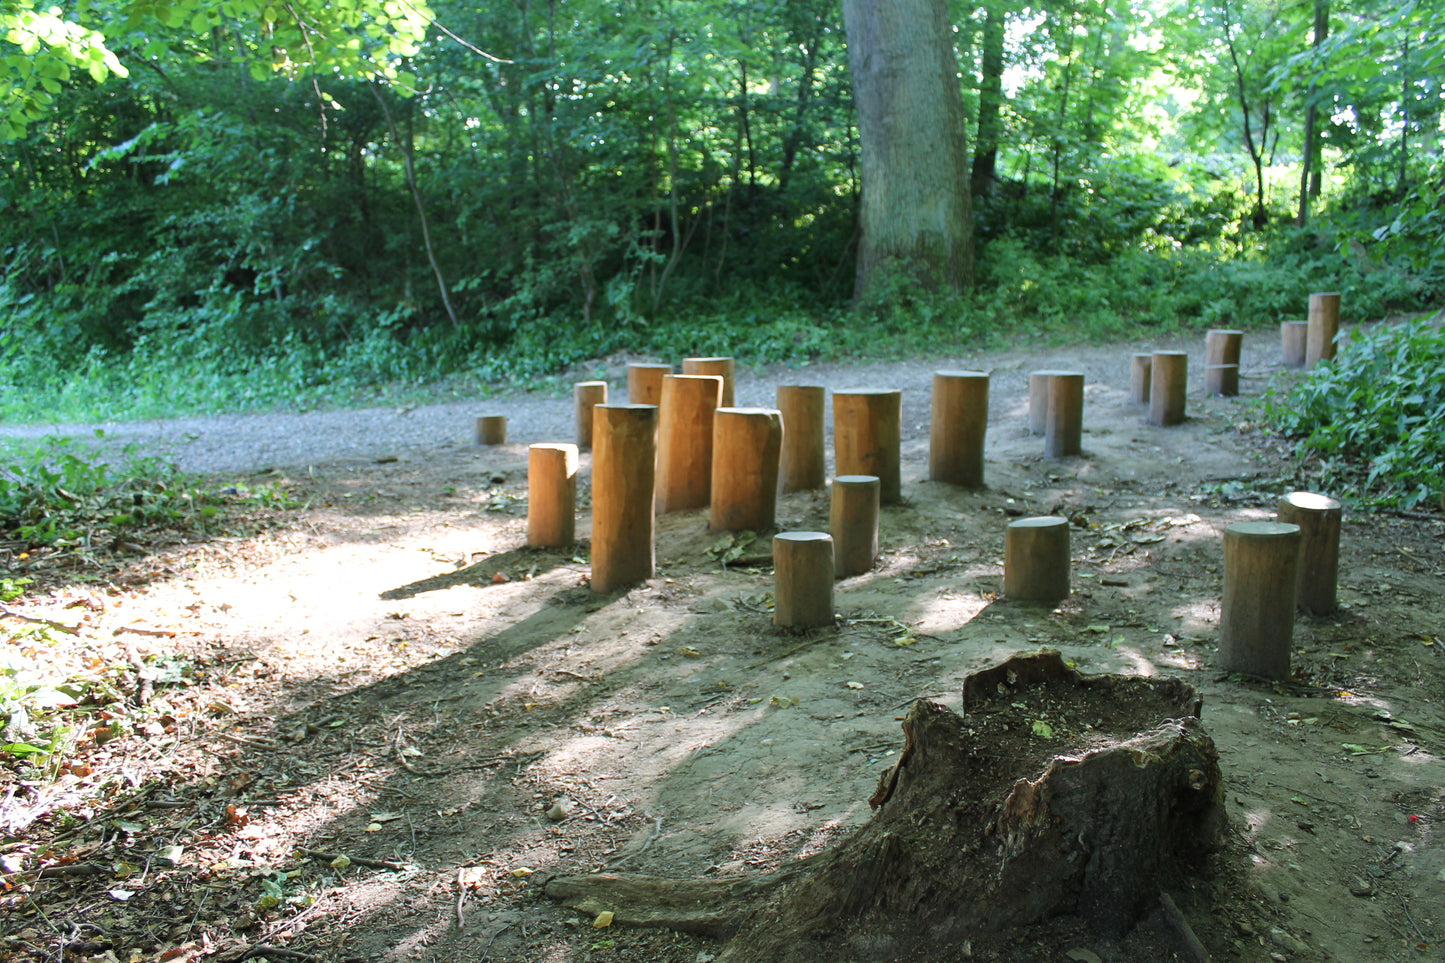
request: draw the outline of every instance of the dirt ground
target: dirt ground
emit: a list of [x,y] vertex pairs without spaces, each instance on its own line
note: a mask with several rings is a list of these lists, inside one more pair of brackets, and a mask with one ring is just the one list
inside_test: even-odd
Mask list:
[[[609,869],[693,878],[757,873],[822,850],[869,820],[868,797],[903,745],[898,720],[921,697],[958,709],[963,676],[1017,653],[1053,647],[1083,672],[1178,676],[1197,688],[1227,783],[1228,845],[1194,878],[1176,880],[1170,893],[1213,960],[1390,961],[1445,959],[1445,650],[1441,623],[1445,519],[1346,512],[1337,615],[1296,621],[1292,681],[1270,686],[1223,676],[1216,663],[1224,527],[1266,517],[1297,480],[1281,447],[1255,428],[1253,402],[1281,371],[1264,336],[1247,338],[1242,398],[1205,398],[1200,387],[1202,332],[1192,352],[1187,423],[1153,428],[1127,398],[1131,345],[738,374],[739,403],[764,404],[778,382],[904,390],[903,505],[884,507],[876,570],[836,583],[837,626],[796,635],[773,628],[767,538],[726,556],[734,538],[707,530],[706,510],[668,514],[657,520],[657,577],[629,591],[601,596],[588,589],[586,457],[576,551],[525,549],[527,443],[571,439],[569,401],[500,397],[485,408],[513,414],[511,444],[480,449],[460,416],[447,442],[409,445],[360,436],[374,447],[304,465],[256,459],[306,503],[267,534],[175,547],[101,583],[75,582],[12,607],[76,625],[86,645],[154,667],[146,721],[126,731],[97,714],[87,759],[52,783],[8,784],[0,804],[0,958],[18,960],[240,960],[707,963],[721,944],[693,935],[595,924],[540,895],[546,875]],[[934,369],[992,371],[985,491],[927,481],[929,380]],[[1002,599],[1003,531],[1012,518],[1043,513],[1072,520],[1073,595],[1055,609]],[[1072,918],[956,948],[956,959],[1117,961],[1198,960],[1173,933],[1111,943]],[[1054,366],[1087,373],[1084,455],[1051,462],[1027,427],[1027,373]],[[822,490],[779,499],[780,530],[826,530],[829,496]],[[855,959],[820,943],[817,961]]]

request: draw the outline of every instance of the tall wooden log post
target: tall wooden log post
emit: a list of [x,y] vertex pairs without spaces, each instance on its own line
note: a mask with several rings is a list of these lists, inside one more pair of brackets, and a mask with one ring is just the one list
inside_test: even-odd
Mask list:
[[594,592],[607,593],[651,578],[655,572],[655,529],[653,504],[658,408],[650,405],[600,405],[594,407],[596,448],[592,468],[593,529],[591,548],[592,564],[591,587]]
[[1303,368],[1307,360],[1309,321],[1290,320],[1281,322],[1280,329],[1283,364],[1289,368]]
[[572,545],[575,540],[575,515],[579,456],[577,445],[564,443],[537,443],[529,446],[528,485],[527,545],[534,547],[563,547]]
[[1046,388],[1047,392],[1045,426],[1045,458],[1056,459],[1080,454],[1082,450],[1082,429],[1085,375],[1075,372],[1051,372],[1047,379]]
[[840,578],[864,573],[872,569],[878,553],[879,534],[880,484],[876,476],[858,475],[844,475],[833,478],[830,512],[830,532],[834,541],[835,575]]
[[1258,521],[1232,524],[1224,531],[1224,585],[1220,619],[1219,650],[1220,667],[1225,671],[1278,680],[1288,678],[1296,602],[1296,577],[1301,533],[1297,525],[1278,522]]
[[890,389],[859,389],[834,393],[834,445],[836,474],[871,474],[880,479],[880,501],[885,505],[901,503],[901,391]]
[[833,539],[826,533],[802,531],[778,533],[773,540],[775,579],[773,623],[778,627],[796,629],[819,627],[834,624],[833,585],[834,578]]
[[821,489],[826,482],[825,439],[825,418],[826,390],[823,386],[805,385],[782,385],[777,388],[777,406],[781,414],[783,433],[779,473],[779,493]]
[[475,423],[476,440],[479,445],[492,446],[505,444],[507,440],[507,419],[505,415],[497,414],[490,414],[477,417]]
[[637,363],[628,365],[628,401],[633,404],[660,405],[663,377],[674,372],[672,365],[666,364]]
[[774,409],[720,407],[715,411],[710,503],[710,528],[714,530],[737,530],[770,531],[775,526],[780,451],[783,437],[781,413]]
[[720,407],[735,407],[735,370],[734,359],[730,357],[685,358],[682,365],[682,373],[693,375],[713,375],[722,378],[722,390]]
[[710,502],[714,419],[721,397],[723,381],[719,376],[667,375],[663,380],[657,448],[656,511],[662,513],[706,507]]
[[1070,595],[1070,568],[1069,521],[1063,517],[1037,516],[1016,520],[1007,526],[1005,535],[1004,596],[1010,599],[1055,603]]
[[942,371],[934,373],[932,399],[930,445],[930,479],[969,488],[982,488],[984,484],[984,447],[988,413],[989,374],[983,372],[967,371]]
[[597,405],[606,403],[608,388],[606,381],[585,381],[574,384],[574,404],[577,444],[580,450],[586,451],[592,449],[593,433],[593,410]]
[[1131,378],[1130,401],[1133,405],[1146,406],[1150,404],[1151,386],[1152,353],[1136,353],[1131,356]]
[[1336,611],[1339,548],[1342,519],[1342,505],[1337,500],[1321,494],[1306,492],[1293,492],[1282,497],[1278,502],[1277,517],[1279,522],[1299,526],[1301,538],[1296,584],[1297,605],[1300,610],[1313,615],[1328,615]]
[[1151,360],[1151,384],[1149,422],[1157,426],[1171,426],[1183,422],[1185,418],[1188,354],[1181,351],[1158,351],[1153,353]]
[[1238,382],[1243,332],[1238,330],[1212,329],[1206,334],[1205,392],[1212,395],[1231,397],[1238,394]]
[[1336,352],[1335,339],[1338,333],[1341,299],[1340,293],[1314,293],[1309,296],[1306,368],[1313,368],[1319,361],[1332,359]]

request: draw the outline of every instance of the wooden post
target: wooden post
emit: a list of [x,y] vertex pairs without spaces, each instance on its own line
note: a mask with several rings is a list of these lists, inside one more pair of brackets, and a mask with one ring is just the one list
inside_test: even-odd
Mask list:
[[1220,619],[1219,650],[1220,667],[1225,671],[1278,680],[1288,678],[1296,599],[1296,576],[1301,532],[1297,525],[1276,522],[1258,521],[1236,523],[1227,527],[1224,534],[1224,585]]
[[575,540],[575,514],[579,457],[577,445],[564,443],[537,443],[529,446],[528,485],[527,545],[534,547],[552,547],[571,546]]
[[834,393],[834,447],[836,474],[869,474],[880,478],[880,502],[886,505],[901,503],[901,391],[889,389],[860,389]]
[[1239,330],[1225,329],[1210,329],[1206,335],[1206,365],[1237,365],[1241,363],[1242,344],[1243,332]]
[[834,540],[835,577],[845,577],[863,573],[872,569],[878,553],[879,532],[880,485],[877,476],[857,475],[844,475],[833,478],[830,512],[830,532]]
[[1335,338],[1338,334],[1341,299],[1340,293],[1314,293],[1309,296],[1306,368],[1312,368],[1320,361],[1334,358],[1336,349]]
[[782,385],[777,388],[777,405],[781,415],[783,431],[779,473],[779,493],[823,488],[826,480],[825,443],[825,414],[826,390],[823,386],[803,385]]
[[505,415],[491,414],[477,417],[475,423],[476,440],[478,444],[489,446],[505,444],[507,440],[507,419]]
[[1303,368],[1306,364],[1309,326],[1308,321],[1290,320],[1281,323],[1280,328],[1283,363],[1287,368]]
[[654,473],[658,412],[657,406],[600,404],[595,407],[597,445],[592,467],[593,527],[591,549],[592,570],[591,589],[603,594],[653,577],[655,570],[655,532],[653,508]]
[[1081,453],[1082,421],[1085,376],[1081,373],[1056,371],[1048,373],[1045,430],[1045,458],[1056,459]]
[[1298,526],[1301,533],[1301,540],[1296,583],[1297,606],[1300,610],[1315,615],[1327,615],[1336,611],[1339,546],[1342,520],[1341,502],[1322,494],[1303,492],[1294,492],[1280,498],[1277,510],[1277,521]]
[[664,379],[658,427],[656,509],[659,514],[709,506],[711,480],[714,419],[722,389],[722,378],[717,376],[667,375]]
[[775,526],[780,451],[783,437],[781,413],[774,409],[720,407],[715,411],[710,503],[710,528],[714,530],[739,530],[770,531]]
[[673,367],[669,364],[636,363],[628,365],[628,399],[630,403],[639,404],[660,405],[662,383],[664,376],[672,373]]
[[1206,366],[1204,377],[1206,394],[1225,397],[1238,396],[1239,370],[1239,364],[1218,364]]
[[1169,426],[1181,423],[1185,417],[1185,406],[1187,386],[1187,353],[1180,351],[1155,351],[1151,359],[1151,383],[1149,423],[1159,426]]
[[1049,376],[1062,372],[1055,370],[1039,370],[1031,373],[1029,383],[1029,430],[1031,434],[1042,435],[1046,432]]
[[730,357],[707,357],[705,358],[688,358],[683,360],[682,373],[694,375],[714,375],[722,378],[722,400],[719,407],[735,407],[735,372],[734,359]]
[[607,383],[603,381],[585,381],[574,384],[574,400],[577,443],[580,450],[590,450],[592,446],[593,422],[593,410],[597,405],[607,403]]
[[933,384],[930,443],[930,479],[970,488],[982,488],[984,484],[984,447],[988,413],[989,374],[983,372],[967,371],[942,371],[934,373]]
[[1145,406],[1150,404],[1151,386],[1151,367],[1152,355],[1148,353],[1134,353],[1132,357],[1130,403],[1137,405]]
[[1016,520],[1006,527],[1004,594],[1009,599],[1055,603],[1070,595],[1069,521],[1065,518],[1050,516],[1037,516]]
[[830,625],[834,622],[833,599],[834,564],[832,537],[825,533],[803,531],[779,533],[773,539],[775,580],[773,624],[780,627],[798,629]]

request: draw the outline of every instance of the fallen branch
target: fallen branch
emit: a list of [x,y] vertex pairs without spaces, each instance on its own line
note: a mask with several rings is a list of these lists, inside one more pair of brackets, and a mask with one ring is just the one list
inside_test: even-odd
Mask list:
[[268,944],[257,944],[247,950],[235,959],[234,963],[240,963],[251,958],[264,956],[269,957],[277,957],[307,961],[314,961],[320,959],[313,955]]
[[79,625],[73,626],[44,618],[26,615],[10,608],[0,601],[0,616],[13,618],[27,623],[44,625],[57,631],[72,635],[79,636]]

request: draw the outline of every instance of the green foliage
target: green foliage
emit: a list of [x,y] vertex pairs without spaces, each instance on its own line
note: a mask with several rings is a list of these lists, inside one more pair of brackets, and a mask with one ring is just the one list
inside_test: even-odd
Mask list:
[[44,567],[84,565],[119,542],[135,546],[178,533],[200,538],[232,521],[238,509],[261,501],[276,505],[275,492],[254,493],[233,489],[219,491],[195,486],[159,459],[137,457],[127,451],[117,464],[109,463],[68,439],[51,437],[28,449],[14,452],[0,464],[0,530],[22,550],[18,559],[25,570],[42,563]]
[[1445,357],[1445,332],[1438,317],[1395,325],[1382,325],[1343,344],[1333,360],[1319,363],[1302,384],[1266,400],[1265,411],[1272,426],[1296,441],[1296,450],[1318,490],[1376,505],[1410,509],[1445,494],[1445,437],[1439,427],[1445,417],[1445,378],[1441,378],[1441,359]]

